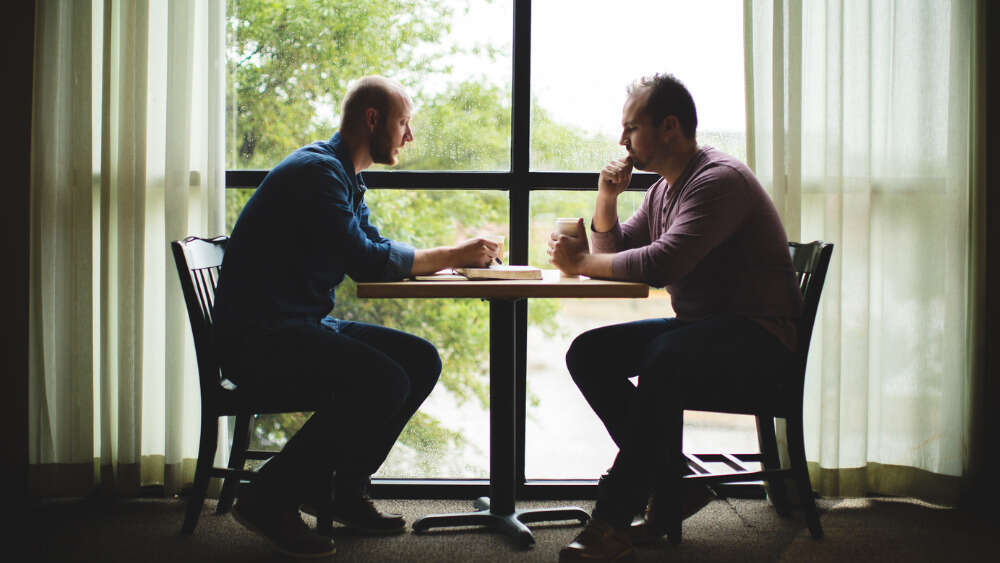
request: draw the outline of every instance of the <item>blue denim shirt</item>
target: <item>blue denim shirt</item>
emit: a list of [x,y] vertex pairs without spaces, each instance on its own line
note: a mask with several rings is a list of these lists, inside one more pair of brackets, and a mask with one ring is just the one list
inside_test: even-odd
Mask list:
[[320,322],[334,307],[334,291],[347,275],[357,281],[397,281],[410,274],[414,257],[413,247],[384,238],[369,221],[369,211],[364,201],[366,189],[361,176],[353,174],[354,166],[338,132],[328,141],[318,141],[295,151],[269,172],[242,211],[228,242],[217,291],[214,315],[216,335],[223,338],[256,329],[265,329],[298,322]]

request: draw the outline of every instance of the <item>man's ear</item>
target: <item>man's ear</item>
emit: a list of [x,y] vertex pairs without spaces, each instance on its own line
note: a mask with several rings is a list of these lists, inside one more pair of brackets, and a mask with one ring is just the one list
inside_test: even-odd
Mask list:
[[672,115],[667,115],[661,122],[658,128],[663,139],[666,140],[668,136],[674,133],[680,132],[680,123],[676,116]]
[[374,133],[378,122],[379,117],[378,112],[375,108],[370,107],[365,110],[365,123],[368,128],[370,133]]

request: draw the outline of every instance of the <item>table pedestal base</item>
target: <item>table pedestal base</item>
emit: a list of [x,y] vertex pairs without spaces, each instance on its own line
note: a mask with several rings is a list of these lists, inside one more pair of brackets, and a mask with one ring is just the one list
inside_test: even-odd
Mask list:
[[514,538],[522,549],[529,548],[535,543],[532,533],[525,524],[537,522],[568,520],[577,520],[582,523],[586,523],[590,517],[586,511],[577,507],[567,507],[517,510],[509,514],[494,513],[490,509],[490,501],[488,497],[481,497],[473,502],[476,512],[427,515],[413,522],[412,529],[416,534],[432,528],[466,526],[486,526],[494,531],[503,533]]

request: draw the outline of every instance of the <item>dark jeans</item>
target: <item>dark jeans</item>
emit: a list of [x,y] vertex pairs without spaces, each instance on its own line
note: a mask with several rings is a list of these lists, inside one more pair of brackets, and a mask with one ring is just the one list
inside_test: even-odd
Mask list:
[[223,374],[241,386],[247,386],[255,393],[279,393],[314,394],[321,399],[321,405],[300,430],[291,437],[280,453],[261,468],[257,485],[261,494],[295,505],[304,501],[317,501],[323,484],[336,471],[335,488],[344,490],[362,487],[383,462],[406,424],[435,386],[441,370],[441,362],[435,346],[422,338],[385,327],[327,317],[322,324],[304,324],[275,329],[241,339],[238,346],[229,346]]
[[[566,356],[567,366],[575,382],[618,446],[619,452],[608,475],[601,484],[595,514],[617,526],[626,525],[643,507],[658,475],[671,473],[670,467],[677,467],[679,452],[667,452],[664,444],[671,419],[670,415],[692,398],[702,396],[742,398],[749,401],[773,392],[788,376],[794,355],[775,336],[750,319],[734,316],[721,316],[691,323],[671,318],[645,320],[603,327],[583,333],[575,339]],[[635,385],[629,379],[638,376]]]

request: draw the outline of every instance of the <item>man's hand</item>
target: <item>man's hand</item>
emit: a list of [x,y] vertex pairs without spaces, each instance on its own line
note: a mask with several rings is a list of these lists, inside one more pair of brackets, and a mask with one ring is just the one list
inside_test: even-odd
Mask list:
[[633,164],[630,157],[612,161],[605,166],[599,173],[598,189],[599,195],[616,197],[624,191],[629,186],[632,176]]
[[617,198],[628,186],[631,180],[633,164],[630,157],[626,157],[611,162],[602,169],[599,174],[598,189],[593,220],[593,228],[598,232],[606,232],[613,228],[618,221],[617,204]]
[[497,256],[499,248],[498,243],[482,238],[474,238],[454,246],[415,250],[413,263],[410,275],[430,274],[445,268],[464,267],[488,267]]
[[584,225],[583,219],[579,218],[575,236],[562,235],[554,232],[550,234],[548,253],[550,257],[550,262],[567,275],[578,275],[582,273],[580,268],[584,259],[590,254],[588,240]]
[[463,242],[453,247],[453,264],[450,264],[451,267],[487,267],[494,261],[498,254],[499,244],[484,238],[475,238]]

